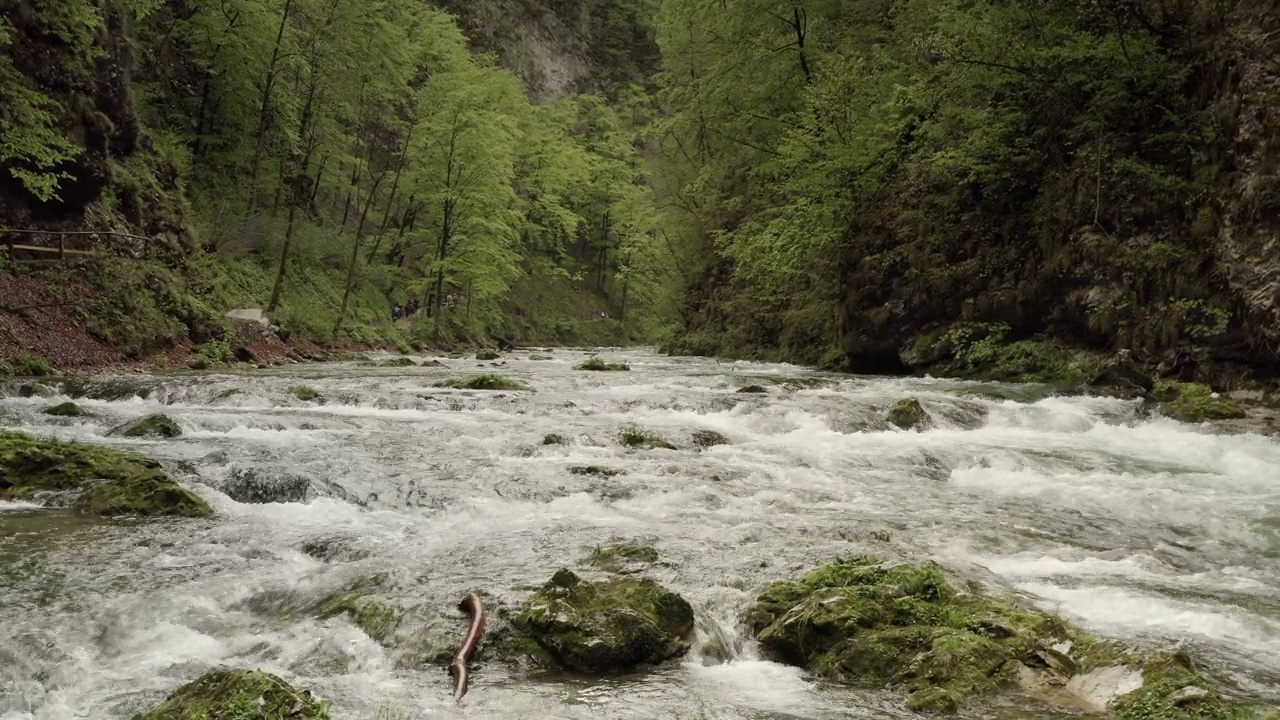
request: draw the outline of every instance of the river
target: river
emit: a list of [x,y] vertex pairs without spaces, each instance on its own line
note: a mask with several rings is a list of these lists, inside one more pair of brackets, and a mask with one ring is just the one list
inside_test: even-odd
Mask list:
[[[822,686],[797,670],[761,660],[735,620],[760,587],[841,555],[867,553],[916,562],[931,559],[998,592],[1019,594],[1100,634],[1156,647],[1180,643],[1257,699],[1280,702],[1280,441],[1256,435],[1227,434],[1150,415],[1133,400],[1054,395],[1049,388],[940,380],[838,376],[794,366],[665,357],[644,350],[604,351],[605,359],[630,363],[631,372],[574,371],[587,353],[559,350],[509,353],[493,371],[526,382],[533,392],[458,391],[433,386],[444,378],[483,371],[475,359],[439,358],[445,367],[381,368],[350,363],[297,365],[249,373],[187,373],[129,376],[152,390],[147,398],[81,402],[93,417],[63,420],[38,413],[57,398],[0,398],[0,422],[39,435],[127,447],[157,458],[215,507],[212,521],[90,520],[9,503],[0,509],[0,719],[114,719],[152,707],[176,687],[217,666],[260,667],[333,701],[336,718],[911,718],[898,696]],[[561,566],[583,569],[594,547],[620,541],[650,543],[662,557],[650,576],[688,598],[702,618],[700,635],[722,633],[734,650],[733,660],[719,664],[699,652],[649,673],[601,680],[515,672],[495,662],[478,668],[462,706],[454,705],[444,669],[406,670],[344,617],[319,620],[298,609],[361,577],[386,572],[397,598],[464,628],[456,602],[475,589],[513,607]],[[185,429],[180,439],[151,441],[104,438],[109,427],[150,412],[166,412]],[[240,503],[219,490],[247,473],[291,489],[293,502]],[[936,419],[927,432],[900,431],[883,423],[886,408],[904,396],[917,396]],[[657,432],[681,449],[631,450],[616,443],[617,430],[630,423]],[[699,449],[690,439],[697,430],[715,430],[730,443]],[[326,561],[301,551],[319,539],[341,549]],[[569,468],[590,464],[624,471],[613,477],[573,474]],[[321,392],[324,402],[297,401],[288,390],[303,383]],[[542,445],[547,433],[563,434],[569,445]],[[767,388],[762,395],[735,392],[750,383]]]

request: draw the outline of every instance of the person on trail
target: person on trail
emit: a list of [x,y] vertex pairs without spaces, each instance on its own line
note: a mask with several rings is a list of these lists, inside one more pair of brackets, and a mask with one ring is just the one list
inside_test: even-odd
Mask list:
[[392,303],[391,308],[391,316],[394,321],[400,319],[401,315],[401,307],[397,304]]

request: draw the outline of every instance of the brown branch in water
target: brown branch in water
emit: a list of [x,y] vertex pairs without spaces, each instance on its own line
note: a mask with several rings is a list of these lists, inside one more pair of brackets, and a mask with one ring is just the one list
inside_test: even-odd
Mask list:
[[484,607],[479,597],[474,593],[469,593],[459,604],[459,609],[468,614],[471,621],[469,629],[449,667],[449,673],[454,682],[454,699],[459,702],[468,690],[468,663],[472,660],[483,633],[486,618]]

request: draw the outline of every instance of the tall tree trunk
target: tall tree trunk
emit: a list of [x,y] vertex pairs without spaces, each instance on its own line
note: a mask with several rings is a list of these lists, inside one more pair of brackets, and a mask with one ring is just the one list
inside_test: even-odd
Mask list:
[[[307,99],[300,116],[298,135],[300,140],[310,134],[305,143],[305,151],[292,182],[288,214],[277,274],[267,309],[268,313],[274,311],[280,302],[286,276],[288,259],[294,235],[297,210],[308,200],[304,196],[306,189],[302,181],[307,176],[311,158],[319,140],[311,130],[314,118],[314,103],[318,88],[318,74],[313,74],[308,89]],[[319,185],[319,174],[315,183]]]
[[380,225],[372,247],[368,254],[366,262],[371,263],[379,250],[386,223],[391,216],[391,212],[403,171],[407,163],[407,154],[415,124],[409,124],[404,142],[404,147],[398,162],[397,167],[383,216],[383,221]]
[[364,230],[368,214],[375,198],[378,187],[387,174],[386,169],[376,176],[361,212],[352,247],[342,300],[338,317],[334,327],[334,333],[339,331],[345,318],[349,302],[349,298],[354,285],[359,256],[359,248],[364,235]]
[[269,116],[270,103],[283,39],[294,0],[285,0],[274,49],[265,76],[258,123],[255,133],[255,151],[252,161],[249,194],[250,210],[256,209],[257,205],[258,182],[265,139],[266,127]]
[[441,333],[441,310],[443,303],[444,275],[444,261],[447,256],[448,245],[452,231],[453,200],[447,197],[443,202],[441,231],[439,239],[437,259],[438,261],[435,296],[434,337],[439,340]]

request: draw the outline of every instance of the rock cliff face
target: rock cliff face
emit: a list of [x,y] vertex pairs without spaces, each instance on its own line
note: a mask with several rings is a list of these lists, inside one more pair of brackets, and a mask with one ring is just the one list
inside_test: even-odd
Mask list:
[[1248,317],[1248,347],[1258,358],[1274,364],[1280,359],[1280,214],[1276,214],[1280,203],[1280,67],[1274,60],[1280,53],[1280,15],[1261,4],[1242,7],[1230,35],[1234,44],[1231,61],[1232,68],[1216,106],[1230,129],[1230,181],[1223,199],[1221,227],[1217,236],[1216,259],[1229,288],[1238,298]]
[[656,71],[660,54],[648,26],[656,11],[656,3],[642,0],[435,0],[436,4],[454,14],[476,48],[496,54],[502,65],[524,79],[534,102],[549,102],[565,96],[588,91],[612,96],[629,83],[643,83]]

